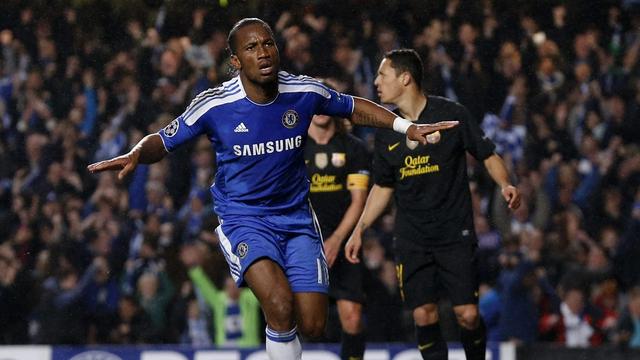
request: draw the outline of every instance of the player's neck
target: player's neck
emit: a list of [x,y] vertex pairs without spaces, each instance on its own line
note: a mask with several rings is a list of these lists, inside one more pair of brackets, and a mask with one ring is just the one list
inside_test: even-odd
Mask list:
[[420,115],[425,108],[428,100],[425,94],[421,91],[417,89],[413,91],[408,91],[398,100],[396,104],[398,107],[402,116],[408,119],[414,120],[418,119]]
[[336,132],[335,125],[332,120],[326,127],[319,126],[312,123],[309,128],[308,133],[311,138],[318,144],[323,145],[328,144],[330,140]]
[[263,84],[259,84],[251,81],[241,74],[240,79],[246,95],[248,99],[255,103],[260,104],[266,104],[272,102],[278,95],[278,82],[277,80],[271,83]]

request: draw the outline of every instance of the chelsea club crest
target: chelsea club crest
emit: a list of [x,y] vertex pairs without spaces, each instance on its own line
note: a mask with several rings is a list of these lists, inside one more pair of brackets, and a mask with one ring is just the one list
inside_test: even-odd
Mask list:
[[242,259],[243,258],[247,255],[249,248],[249,246],[244,242],[240,242],[242,243],[238,244],[236,252],[238,257]]
[[295,127],[298,123],[299,121],[299,117],[298,113],[294,110],[290,109],[285,112],[282,117],[282,123],[286,128],[291,129]]

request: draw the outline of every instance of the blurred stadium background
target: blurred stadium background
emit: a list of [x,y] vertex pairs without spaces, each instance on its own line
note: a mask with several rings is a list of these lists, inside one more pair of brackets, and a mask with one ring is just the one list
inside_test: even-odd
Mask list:
[[[208,190],[215,170],[213,153],[204,138],[157,164],[140,167],[128,181],[119,184],[113,174],[90,175],[85,165],[120,154],[149,132],[156,132],[179,114],[197,93],[230,78],[225,36],[233,23],[243,17],[258,16],[273,25],[285,71],[332,79],[342,91],[377,100],[373,81],[382,53],[398,47],[414,47],[424,59],[427,92],[457,100],[468,107],[516,174],[525,202],[519,211],[509,215],[487,174],[473,161],[468,162],[480,252],[481,311],[488,325],[493,359],[640,358],[640,253],[640,1],[410,0],[207,1],[149,0],[1,0],[0,11],[0,344],[22,347],[0,347],[2,359],[266,359],[265,355],[232,342],[227,353],[205,351],[217,345],[212,311],[195,277],[229,294],[236,290],[224,283],[228,273],[213,230],[217,224]],[[393,208],[366,236],[364,254],[367,270],[366,332],[369,345],[366,359],[420,359],[413,347],[411,315],[402,309],[392,259]],[[322,343],[309,345],[305,359],[334,359],[340,332],[334,308]],[[457,329],[444,299],[442,317],[447,339],[455,341]],[[373,131],[356,127],[352,131],[371,145]],[[463,359],[458,349],[450,357]]]

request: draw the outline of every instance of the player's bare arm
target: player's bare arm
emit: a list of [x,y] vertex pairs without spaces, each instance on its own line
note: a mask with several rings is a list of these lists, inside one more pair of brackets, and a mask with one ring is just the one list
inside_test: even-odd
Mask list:
[[157,162],[163,159],[167,154],[165,147],[159,134],[151,134],[146,136],[139,142],[127,153],[111,159],[102,161],[88,165],[87,169],[93,173],[110,170],[121,170],[118,174],[118,179],[122,180],[135,169],[138,163],[149,164]]
[[412,124],[411,121],[397,117],[397,115],[383,107],[373,102],[366,99],[354,96],[354,110],[351,119],[357,125],[385,128],[392,128],[396,131],[406,134],[410,140],[418,141],[424,145],[427,144],[426,136],[431,133],[438,131],[449,129],[458,125],[458,121],[443,121],[432,124]]
[[511,184],[508,171],[503,159],[495,153],[485,160],[484,159],[484,164],[493,180],[500,186],[502,195],[507,202],[510,209],[515,210],[520,206],[520,201],[521,201],[519,192],[517,188]]
[[355,264],[361,262],[358,255],[362,244],[362,233],[383,213],[393,196],[394,188],[390,187],[384,187],[377,185],[373,185],[366,202],[361,216],[356,226],[355,227],[352,235],[345,246],[345,255],[348,261]]
[[367,197],[367,190],[353,189],[350,190],[351,196],[351,202],[338,226],[328,239],[324,241],[325,254],[328,266],[331,267],[333,264],[345,239],[349,236],[350,231],[352,231],[363,211]]

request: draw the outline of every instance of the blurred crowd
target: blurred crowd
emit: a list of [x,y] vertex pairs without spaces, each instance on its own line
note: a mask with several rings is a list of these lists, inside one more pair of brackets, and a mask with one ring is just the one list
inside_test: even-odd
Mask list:
[[[640,65],[640,1],[519,1],[501,0],[381,1],[365,0],[235,1],[165,2],[161,0],[131,1],[31,1],[3,0],[0,5],[0,344],[182,343],[196,345],[255,345],[259,338],[235,343],[216,337],[215,296],[242,302],[242,294],[230,280],[214,229],[217,225],[208,188],[215,172],[215,157],[205,137],[180,149],[158,164],[139,167],[131,178],[119,183],[114,173],[88,174],[85,165],[124,153],[148,132],[156,132],[181,113],[195,95],[231,77],[225,35],[236,20],[253,15],[270,22],[276,34],[284,71],[332,79],[340,90],[377,101],[373,81],[383,53],[399,47],[414,47],[424,59],[425,87],[430,94],[445,96],[466,105],[513,170],[525,201],[512,215],[480,165],[469,159],[480,268],[480,307],[492,341],[513,340],[522,343],[545,341],[580,347],[610,344],[640,348]],[[393,260],[393,212],[392,208],[364,239],[364,260],[367,267],[365,320],[368,341],[411,341],[412,319],[401,306]],[[326,341],[339,340],[339,324],[332,312]],[[352,131],[372,145],[373,130],[355,127]],[[260,335],[264,329],[260,315],[250,319]]]

